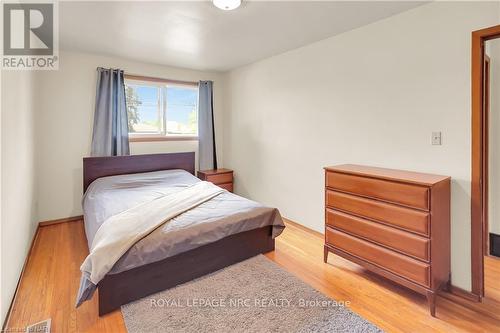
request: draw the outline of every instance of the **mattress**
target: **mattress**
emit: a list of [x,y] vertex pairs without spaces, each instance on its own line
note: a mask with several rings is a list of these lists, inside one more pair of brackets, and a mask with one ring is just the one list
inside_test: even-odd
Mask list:
[[[216,241],[234,234],[268,226],[272,226],[272,236],[277,237],[285,227],[278,209],[268,207],[228,192],[225,192],[170,220],[139,241],[127,251],[113,267],[108,274],[115,274],[176,255]],[[169,170],[162,171],[105,177],[95,180],[88,188],[83,198],[84,222],[88,244],[90,249],[95,235],[100,226],[110,217],[145,202],[150,201],[177,191],[181,188],[190,186],[200,180],[184,170]]]

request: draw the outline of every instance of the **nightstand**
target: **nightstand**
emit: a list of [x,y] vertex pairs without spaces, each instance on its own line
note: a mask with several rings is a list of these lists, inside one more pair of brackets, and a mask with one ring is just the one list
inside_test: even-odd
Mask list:
[[229,191],[229,192],[233,192],[233,170],[227,169],[214,169],[208,170],[198,171],[198,178],[202,180],[212,182],[212,183]]

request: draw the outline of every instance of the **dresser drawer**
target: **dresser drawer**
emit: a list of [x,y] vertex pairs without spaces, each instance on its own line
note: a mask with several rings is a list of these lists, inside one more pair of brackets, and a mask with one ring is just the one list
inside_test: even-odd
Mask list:
[[333,208],[372,219],[413,232],[428,236],[429,234],[429,223],[430,217],[429,213],[399,206],[379,201],[351,195],[330,190],[326,190],[326,201],[327,207]]
[[233,180],[233,174],[231,173],[224,173],[222,174],[209,175],[206,177],[206,181],[213,182],[211,183],[218,184],[231,183]]
[[414,257],[428,262],[430,259],[430,240],[426,238],[403,231],[361,218],[333,210],[326,209],[326,221],[327,225],[374,242]]
[[367,241],[363,240],[340,231],[326,227],[326,241],[328,245],[338,249],[376,265],[391,272],[423,286],[429,287],[430,273],[430,266],[424,263]]
[[326,177],[326,186],[333,189],[363,196],[375,198],[423,210],[429,210],[429,190],[427,187],[401,183],[378,179],[364,177],[328,171]]
[[220,184],[216,185],[230,192],[233,192],[233,183],[226,183],[224,184]]

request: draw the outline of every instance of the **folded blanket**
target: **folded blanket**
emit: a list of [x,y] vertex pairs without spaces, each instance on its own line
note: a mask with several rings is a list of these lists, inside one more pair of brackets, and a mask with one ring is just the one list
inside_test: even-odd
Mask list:
[[82,279],[77,303],[77,307],[90,296],[95,287],[110,270],[113,266],[133,245],[169,220],[207,201],[225,191],[221,188],[208,182],[199,182],[179,191],[142,204],[110,217],[101,225],[94,238],[89,254],[81,266]]

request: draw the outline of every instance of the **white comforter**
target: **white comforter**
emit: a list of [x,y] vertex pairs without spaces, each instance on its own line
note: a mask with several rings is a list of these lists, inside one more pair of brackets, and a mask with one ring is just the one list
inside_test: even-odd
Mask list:
[[99,228],[93,240],[90,252],[81,267],[82,274],[95,285],[104,277],[129,248],[167,221],[207,201],[225,191],[219,187],[207,182],[199,182],[184,189],[141,204],[109,218]]

